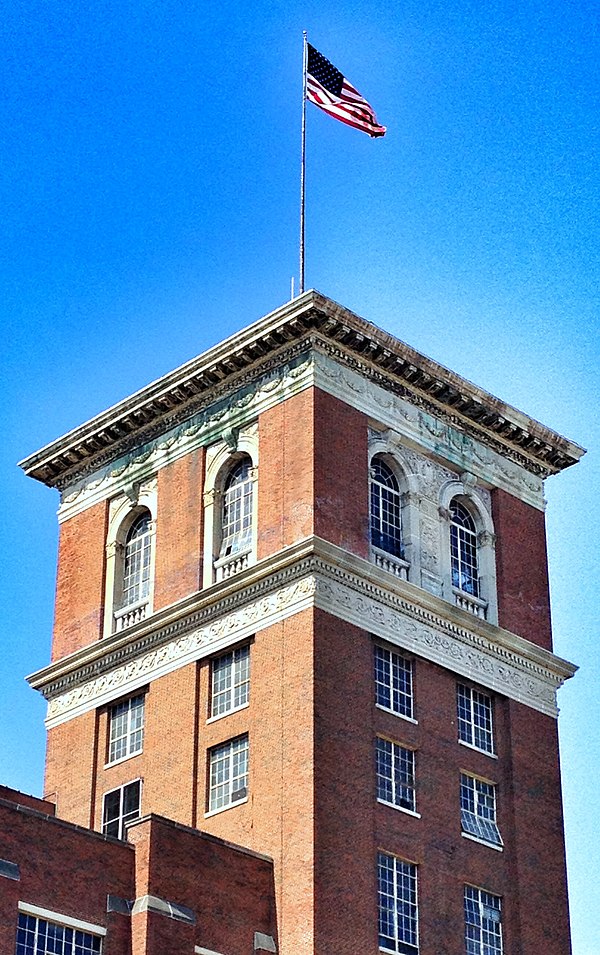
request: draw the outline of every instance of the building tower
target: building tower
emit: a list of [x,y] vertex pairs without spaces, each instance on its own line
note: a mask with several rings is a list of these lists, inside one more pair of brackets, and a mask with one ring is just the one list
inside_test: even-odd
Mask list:
[[[121,902],[78,917],[104,927],[106,952],[117,953],[131,923],[132,953],[244,955],[261,950],[288,955],[458,955],[563,955],[570,951],[556,720],[556,690],[576,669],[552,653],[544,521],[543,479],[578,461],[582,449],[312,290],[24,460],[25,473],[61,491],[58,575],[52,662],[29,680],[48,699],[46,793],[61,820],[105,834],[102,851],[121,851],[124,839],[147,864],[145,888],[114,890]],[[191,850],[195,829],[205,833],[208,856],[198,866]],[[218,904],[200,893],[206,882],[223,890]],[[237,862],[220,860],[228,845]]]

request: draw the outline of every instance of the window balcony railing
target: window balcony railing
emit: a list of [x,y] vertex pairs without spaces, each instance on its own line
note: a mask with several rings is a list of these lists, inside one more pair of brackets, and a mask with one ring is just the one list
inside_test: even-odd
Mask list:
[[487,606],[487,602],[476,596],[470,594],[453,586],[454,601],[456,606],[482,619],[486,619]]
[[247,569],[250,564],[250,559],[251,549],[250,547],[245,550],[237,552],[218,559],[214,563],[217,583],[223,581]]
[[120,632],[140,622],[146,618],[148,612],[149,604],[148,598],[143,599],[128,605],[114,612],[115,632]]
[[408,575],[409,563],[402,558],[375,547],[371,547],[372,560],[376,566],[400,579],[408,581]]

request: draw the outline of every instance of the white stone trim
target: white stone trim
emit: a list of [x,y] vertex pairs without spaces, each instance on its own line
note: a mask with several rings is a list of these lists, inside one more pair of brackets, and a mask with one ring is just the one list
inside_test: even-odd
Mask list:
[[258,510],[257,476],[258,472],[258,424],[254,422],[238,431],[232,431],[222,440],[209,447],[206,452],[205,481],[203,491],[204,513],[203,574],[203,588],[209,588],[215,581],[215,564],[218,560],[219,550],[221,541],[220,530],[223,484],[231,467],[239,456],[246,455],[251,459],[253,488],[252,504],[253,512],[252,519],[253,529],[251,549],[247,556],[248,566],[256,561]]
[[[399,436],[390,431],[378,432],[369,429],[369,439],[368,448],[370,469],[375,456],[382,456],[395,475],[399,485],[401,497],[401,525],[404,560],[408,566],[395,571],[396,575],[415,583],[420,584],[421,549],[420,544],[420,516],[419,512],[420,494],[420,484],[418,475],[413,472],[404,454],[398,440]],[[378,549],[370,545],[372,562],[381,563],[378,559]],[[371,518],[371,488],[369,483],[369,522]],[[392,557],[392,564],[396,562]]]
[[313,365],[312,358],[305,355],[299,359],[278,367],[250,385],[241,386],[237,392],[224,399],[217,400],[207,408],[191,416],[187,422],[165,430],[164,434],[96,471],[64,491],[58,511],[59,523],[100,501],[123,492],[133,482],[143,480],[148,473],[155,473],[192,452],[222,440],[225,436],[247,428],[255,422],[259,415],[314,384]]
[[446,423],[368,379],[344,364],[313,348],[310,354],[272,370],[252,384],[243,386],[234,394],[191,416],[189,420],[165,431],[164,435],[104,466],[64,491],[58,513],[60,523],[99,501],[123,493],[124,489],[197,449],[222,439],[224,432],[231,433],[250,424],[263,412],[311,386],[315,386],[366,414],[384,430],[392,428],[412,447],[444,459],[458,471],[464,470],[465,462],[482,483],[501,488],[540,510],[544,510],[543,481],[521,466],[468,435],[460,428]]
[[25,902],[19,900],[18,905],[18,911],[30,915],[43,919],[50,922],[90,933],[99,936],[104,936],[108,933],[106,927],[91,923],[75,918]]
[[149,593],[145,608],[146,617],[152,613],[154,585],[155,555],[156,551],[157,477],[153,476],[142,483],[132,485],[122,494],[110,501],[106,547],[105,600],[103,631],[104,635],[110,635],[115,629],[115,611],[120,596],[119,592],[122,573],[122,559],[127,533],[133,521],[142,510],[148,510],[151,516],[151,556]]
[[490,623],[498,623],[498,611],[494,527],[488,506],[475,486],[476,479],[471,475],[463,474],[460,479],[448,480],[440,489],[439,506],[441,543],[440,552],[444,595],[448,601],[454,602],[454,589],[452,585],[449,508],[453,499],[462,497],[466,502],[465,507],[471,515],[476,527],[478,540],[477,551],[478,579],[480,587],[479,600],[473,601],[474,604],[486,604],[485,617]]
[[444,422],[384,388],[370,381],[348,367],[319,352],[314,353],[314,385],[355,407],[381,425],[381,430],[392,429],[418,450],[427,452],[444,459],[458,470],[463,471],[467,460],[470,468],[484,484],[500,487],[540,510],[544,510],[543,481],[518,464],[511,461],[458,428]]
[[[264,629],[310,607],[319,608],[378,637],[548,715],[557,716],[556,690],[576,669],[542,648],[477,618],[404,581],[397,580],[369,563],[315,537],[289,549],[295,560],[289,554],[265,560],[250,571],[246,586],[241,580],[220,599],[200,594],[198,602],[205,610],[169,608],[165,611],[166,622],[160,627],[158,619],[126,642],[102,641],[74,655],[75,659],[59,662],[29,679],[38,687],[46,688],[49,704],[46,725],[50,728],[137,690],[165,674],[234,645]],[[94,676],[94,669],[106,658],[116,661]]]

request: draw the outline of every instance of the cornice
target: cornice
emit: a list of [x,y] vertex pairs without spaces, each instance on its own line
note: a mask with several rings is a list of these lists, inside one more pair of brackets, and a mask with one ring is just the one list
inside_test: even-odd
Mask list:
[[482,484],[502,488],[540,510],[544,508],[543,481],[524,467],[519,454],[494,449],[449,423],[431,415],[428,404],[412,403],[337,358],[318,343],[309,350],[279,363],[260,378],[240,386],[236,392],[199,411],[186,421],[118,458],[82,477],[63,492],[57,518],[62,522],[101,500],[112,498],[189,453],[219,440],[225,431],[239,431],[272,406],[313,385],[350,404],[387,429],[398,439],[453,466],[460,472],[468,470],[476,475]]
[[432,413],[471,431],[482,441],[523,455],[524,466],[543,477],[576,463],[584,452],[579,446],[508,405],[312,289],[189,362],[126,399],[19,463],[26,473],[49,486],[63,488],[77,480],[84,471],[95,468],[181,422],[198,411],[284,359],[284,352],[305,350],[313,335],[338,352],[341,360],[352,360],[360,371],[379,375],[383,387],[404,389],[403,396],[410,402],[427,402]]
[[573,665],[514,634],[482,621],[409,583],[395,579],[372,564],[318,538],[310,538],[256,564],[234,579],[172,605],[123,634],[117,634],[56,662],[27,678],[49,701],[47,725],[51,727],[115,699],[171,671],[213,653],[305,609],[313,606],[554,717],[557,713],[556,690],[576,669]]

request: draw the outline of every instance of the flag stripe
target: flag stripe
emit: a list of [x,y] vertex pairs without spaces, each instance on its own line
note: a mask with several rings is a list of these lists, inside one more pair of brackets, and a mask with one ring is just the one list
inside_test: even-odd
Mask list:
[[307,99],[337,120],[367,133],[372,137],[384,136],[387,128],[379,125],[372,107],[338,70],[321,54],[309,45],[309,53],[307,79]]

